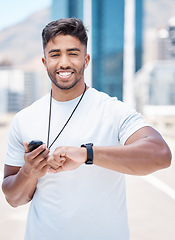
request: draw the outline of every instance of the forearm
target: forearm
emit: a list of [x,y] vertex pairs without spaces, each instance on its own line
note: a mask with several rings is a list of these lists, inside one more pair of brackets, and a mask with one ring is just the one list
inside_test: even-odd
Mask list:
[[36,188],[37,182],[37,178],[31,177],[31,175],[25,173],[23,168],[21,168],[19,172],[17,174],[9,176],[5,178],[2,185],[2,189],[8,202],[11,206],[15,207],[26,204],[27,203],[32,199]]
[[133,143],[123,146],[101,147],[94,147],[94,164],[106,168],[127,174],[136,175],[145,175],[153,172],[160,169],[165,168],[169,166],[171,161],[171,153],[166,143],[162,142],[161,146],[159,141],[156,142],[155,139],[142,139]]
[[[126,141],[124,146],[119,145],[102,147],[94,146],[93,149],[93,163],[99,166],[126,174],[137,175],[145,175],[164,168],[170,166],[171,162],[171,152],[169,148],[159,133],[153,129],[149,127],[143,127],[130,136]],[[84,147],[79,148],[75,147],[57,147],[48,160],[48,165],[52,168],[51,172],[57,173],[58,172],[72,170],[78,167],[86,162],[87,158],[87,151]]]

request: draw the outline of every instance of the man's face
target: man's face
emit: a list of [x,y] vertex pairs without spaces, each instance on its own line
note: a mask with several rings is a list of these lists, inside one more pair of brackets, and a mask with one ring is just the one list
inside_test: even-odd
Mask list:
[[84,83],[84,69],[88,66],[89,60],[89,55],[86,54],[86,47],[80,42],[78,38],[68,35],[59,35],[54,38],[55,39],[50,40],[46,46],[45,51],[45,58],[42,59],[43,63],[45,66],[47,70],[49,76],[53,84],[60,89],[70,89],[76,85],[79,81],[83,81]]

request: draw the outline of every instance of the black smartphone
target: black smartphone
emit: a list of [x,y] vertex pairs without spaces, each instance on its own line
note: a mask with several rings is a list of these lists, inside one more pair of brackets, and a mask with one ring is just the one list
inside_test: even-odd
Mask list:
[[30,152],[31,152],[37,148],[41,145],[43,144],[43,142],[39,140],[33,140],[30,142],[29,143],[28,147]]

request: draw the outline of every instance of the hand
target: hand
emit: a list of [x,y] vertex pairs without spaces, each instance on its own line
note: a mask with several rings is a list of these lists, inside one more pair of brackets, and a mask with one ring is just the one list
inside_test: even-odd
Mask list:
[[36,149],[29,153],[28,142],[24,142],[25,152],[24,157],[25,163],[23,167],[23,172],[28,175],[31,175],[32,177],[39,178],[44,176],[47,172],[49,167],[47,164],[47,160],[49,152],[50,152],[49,149],[48,150],[45,144],[44,144],[40,146]]
[[48,171],[48,172],[53,173],[57,173],[59,172],[72,170],[77,168],[83,163],[86,161],[86,154],[87,156],[86,150],[85,148],[73,147],[57,147],[53,153],[53,154],[48,157],[47,162],[50,167]]

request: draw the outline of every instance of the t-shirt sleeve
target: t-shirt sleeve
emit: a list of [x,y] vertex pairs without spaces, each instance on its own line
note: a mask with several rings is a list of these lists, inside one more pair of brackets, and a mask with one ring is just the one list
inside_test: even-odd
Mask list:
[[122,111],[123,113],[119,123],[119,132],[118,139],[121,145],[124,145],[128,138],[138,130],[143,127],[148,126],[149,126],[145,121],[143,117],[134,109],[131,108],[125,104],[123,104]]
[[6,165],[15,166],[19,166],[19,167],[23,165],[24,163],[24,152],[25,152],[21,135],[18,122],[18,115],[17,115],[13,118],[8,135],[7,151],[6,156],[5,163]]

